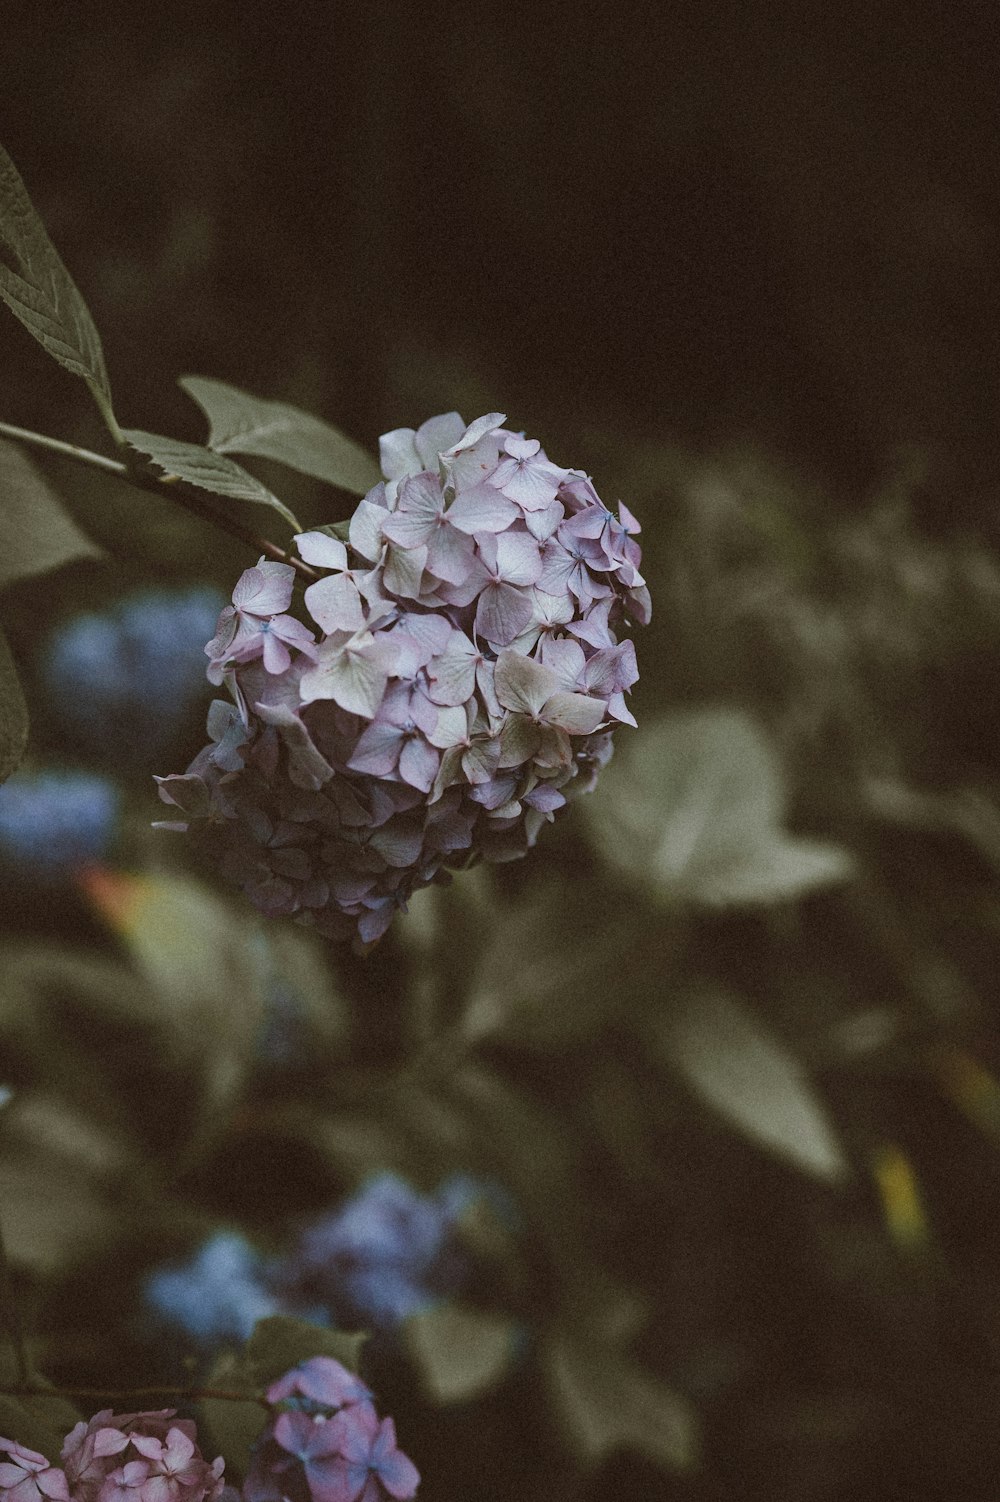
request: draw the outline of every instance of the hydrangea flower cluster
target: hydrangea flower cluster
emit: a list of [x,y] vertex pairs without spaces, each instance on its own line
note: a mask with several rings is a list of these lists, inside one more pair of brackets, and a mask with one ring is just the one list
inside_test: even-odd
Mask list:
[[236,707],[217,699],[208,715],[210,742],[183,775],[158,779],[161,798],[181,812],[173,828],[190,829],[205,850],[266,914],[295,916],[333,938],[356,937],[363,946],[379,938],[412,892],[475,857],[501,861],[522,855],[572,792],[587,790],[612,752],[611,735],[617,723],[636,724],[623,697],[638,678],[633,643],[620,633],[628,620],[648,621],[650,598],[639,570],[638,523],[623,504],[617,517],[603,504],[587,475],[549,462],[539,444],[503,427],[503,414],[491,413],[467,426],[454,412],[381,438],[383,481],[361,500],[344,539],[317,530],[297,536],[298,552],[323,575],[305,591],[305,605],[319,634],[290,614],[294,569],[264,560],[243,574],[208,646],[210,680],[228,687]]
[[0,1438],[0,1476],[0,1502],[39,1502],[46,1498],[54,1502],[214,1502],[224,1492],[222,1456],[209,1465],[198,1450],[195,1424],[191,1420],[177,1419],[172,1409],[115,1416],[108,1408],[77,1424],[66,1437],[61,1452],[62,1467],[53,1467],[47,1458],[14,1442]]
[[[242,1492],[242,1502],[407,1502],[414,1497],[421,1477],[410,1459],[398,1449],[393,1418],[379,1419],[370,1390],[338,1361],[319,1355],[299,1363],[270,1386],[264,1395],[272,1413],[256,1442]],[[45,1456],[14,1441],[0,1437],[0,1502],[241,1502],[241,1492],[224,1484],[222,1456],[209,1464],[199,1451],[194,1421],[176,1418],[172,1409],[117,1415],[109,1408],[76,1425],[63,1441],[60,1467],[53,1466]]]
[[470,1262],[456,1235],[456,1223],[465,1208],[483,1192],[481,1186],[465,1176],[452,1176],[432,1194],[422,1193],[394,1174],[386,1173],[373,1178],[335,1210],[305,1227],[289,1257],[275,1270],[278,1283],[295,1302],[319,1303],[328,1309],[335,1324],[348,1327],[367,1326],[389,1331],[411,1314],[443,1298],[460,1293],[471,1275]]
[[379,1419],[369,1389],[333,1358],[319,1356],[303,1362],[269,1388],[265,1396],[276,1412],[255,1446],[244,1487],[244,1502],[363,1502],[405,1501],[415,1496],[420,1477],[411,1460],[398,1449],[393,1418]]
[[57,629],[47,641],[42,661],[42,675],[49,703],[65,731],[81,748],[105,764],[124,755],[150,757],[168,752],[177,742],[177,733],[204,694],[204,681],[195,658],[223,603],[216,589],[200,586],[181,590],[143,589],[101,612],[82,612]]

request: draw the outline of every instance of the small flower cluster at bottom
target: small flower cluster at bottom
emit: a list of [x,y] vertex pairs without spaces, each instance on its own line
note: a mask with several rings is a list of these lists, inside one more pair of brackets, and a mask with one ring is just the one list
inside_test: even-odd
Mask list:
[[191,1420],[177,1419],[171,1409],[114,1416],[108,1408],[77,1424],[65,1438],[61,1452],[62,1468],[53,1466],[45,1456],[7,1439],[0,1439],[0,1481],[0,1502],[40,1502],[44,1497],[54,1502],[214,1502],[224,1492],[222,1456],[209,1465],[198,1450],[195,1424]]
[[[405,1502],[414,1497],[420,1478],[415,1466],[397,1447],[393,1419],[378,1419],[370,1390],[337,1361],[323,1355],[302,1362],[271,1385],[265,1396],[273,1411],[255,1446],[241,1497],[247,1502]],[[0,1436],[0,1502],[240,1502],[240,1491],[224,1484],[222,1456],[209,1464],[199,1452],[195,1422],[177,1418],[171,1409],[116,1415],[109,1408],[76,1425],[64,1439],[59,1468],[40,1453]]]

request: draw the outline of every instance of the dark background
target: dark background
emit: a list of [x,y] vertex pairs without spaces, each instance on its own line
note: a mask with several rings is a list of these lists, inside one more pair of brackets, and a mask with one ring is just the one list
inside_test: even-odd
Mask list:
[[[201,6],[4,7],[3,137],[102,327],[123,419],[148,428],[184,421],[187,402],[171,389],[174,375],[192,369],[304,401],[363,439],[466,397],[473,407],[499,406],[561,446],[600,426],[620,437],[701,445],[745,433],[818,470],[848,505],[881,477],[901,445],[919,444],[948,483],[950,502],[982,521],[997,473],[997,221],[992,8],[844,4],[827,8],[773,3],[681,4],[644,12],[625,6]],[[29,421],[56,399],[40,359],[9,415]],[[8,328],[4,344],[27,370],[20,334]]]

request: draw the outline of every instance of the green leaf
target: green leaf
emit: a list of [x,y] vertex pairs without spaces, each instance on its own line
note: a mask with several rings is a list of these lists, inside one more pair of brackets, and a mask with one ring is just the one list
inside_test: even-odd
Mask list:
[[450,1303],[443,1303],[415,1313],[406,1320],[403,1327],[404,1344],[420,1375],[422,1386],[429,1400],[441,1404],[465,1401],[489,1391],[500,1382],[509,1368],[517,1350],[517,1327],[509,1316]]
[[300,1362],[319,1355],[331,1357],[355,1373],[359,1370],[361,1351],[368,1337],[363,1333],[345,1333],[284,1316],[274,1316],[258,1321],[245,1348],[245,1356],[256,1371],[259,1385],[267,1385]]
[[[43,1454],[51,1461],[58,1464],[62,1442],[68,1432],[80,1419],[80,1414],[68,1400],[57,1395],[36,1395],[16,1397],[0,1392],[0,1433],[5,1437]],[[0,1339],[0,1386],[17,1386],[18,1374],[9,1348]],[[32,1386],[47,1386],[46,1380],[33,1371],[30,1375]]]
[[204,1400],[201,1406],[214,1441],[223,1454],[227,1464],[245,1473],[251,1449],[265,1421],[265,1411],[256,1400],[272,1382],[299,1363],[317,1355],[331,1356],[351,1371],[358,1372],[361,1349],[368,1337],[363,1334],[345,1334],[284,1316],[275,1316],[259,1321],[241,1353],[223,1353],[213,1366],[207,1385],[247,1393],[247,1403],[230,1400]]
[[17,671],[4,634],[0,629],[0,784],[14,771],[24,755],[28,739],[29,721],[27,708]]
[[261,482],[233,461],[205,447],[136,430],[124,430],[124,436],[130,445],[151,459],[153,463],[168,474],[196,487],[227,498],[238,499],[266,505],[275,510],[298,532],[301,528],[294,514]]
[[763,730],[747,714],[729,707],[679,711],[666,715],[626,743],[604,775],[596,797],[587,805],[592,832],[604,856],[658,899],[714,906],[743,905],[793,900],[814,889],[851,878],[854,864],[846,851],[830,843],[794,836],[782,829],[786,800],[784,769]]
[[660,1051],[702,1101],[761,1146],[827,1181],[836,1182],[847,1176],[848,1166],[836,1133],[800,1062],[758,1019],[733,997],[717,991],[704,991],[670,1003],[670,1010],[654,1026]]
[[210,421],[209,447],[219,453],[235,452],[273,460],[347,491],[363,495],[382,478],[375,460],[366,451],[324,421],[287,403],[259,398],[216,379],[188,376],[178,382],[202,409]]
[[0,589],[20,579],[44,573],[81,558],[99,558],[103,551],[81,531],[65,509],[56,491],[28,456],[17,444],[0,439]]
[[0,249],[8,253],[0,261],[0,295],[23,325],[64,368],[85,379],[113,431],[115,427],[111,412],[111,393],[100,339],[86,304],[60,258],[30,200],[17,169],[6,151],[0,146]]
[[585,1342],[571,1334],[559,1333],[548,1338],[543,1357],[546,1379],[556,1412],[574,1449],[584,1462],[594,1467],[620,1450],[639,1453],[670,1471],[689,1469],[695,1463],[697,1434],[694,1416],[685,1399],[647,1372],[612,1345]]

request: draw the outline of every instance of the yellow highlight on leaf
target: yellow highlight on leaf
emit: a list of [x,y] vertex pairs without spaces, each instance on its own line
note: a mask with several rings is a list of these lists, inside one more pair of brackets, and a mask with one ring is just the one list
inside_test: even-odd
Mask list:
[[931,1065],[943,1094],[985,1135],[1000,1141],[1000,1083],[979,1060],[958,1047],[943,1047],[933,1050],[931,1057]]
[[880,1196],[887,1227],[897,1245],[908,1251],[925,1248],[929,1242],[929,1227],[913,1168],[906,1154],[896,1144],[886,1143],[876,1148],[872,1155],[872,1171]]

